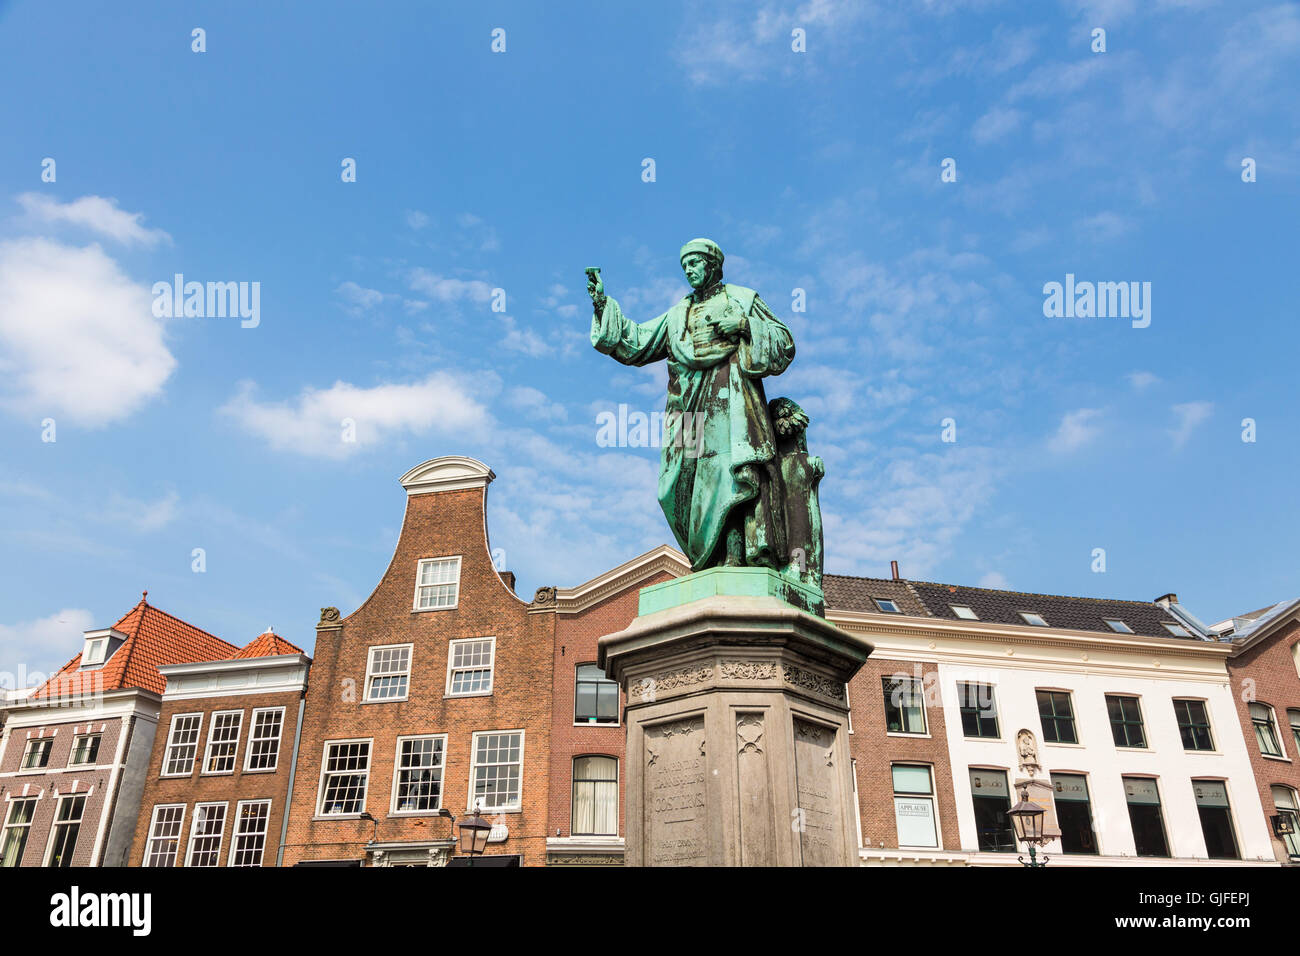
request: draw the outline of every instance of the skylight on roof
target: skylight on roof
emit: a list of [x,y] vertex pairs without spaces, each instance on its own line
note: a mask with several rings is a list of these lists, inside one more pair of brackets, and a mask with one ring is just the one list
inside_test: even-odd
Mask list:
[[979,620],[978,616],[971,607],[962,605],[949,605],[954,614],[959,618],[969,620]]
[[893,600],[880,598],[872,598],[880,611],[887,613],[902,613],[897,605]]
[[1124,621],[1117,619],[1103,619],[1106,624],[1115,632],[1133,634],[1132,630]]
[[1166,622],[1162,622],[1163,626],[1171,635],[1179,637],[1191,637],[1190,633],[1180,625]]
[[1034,626],[1045,627],[1049,626],[1042,616],[1035,612],[1028,612],[1022,611],[1018,613],[1026,623]]

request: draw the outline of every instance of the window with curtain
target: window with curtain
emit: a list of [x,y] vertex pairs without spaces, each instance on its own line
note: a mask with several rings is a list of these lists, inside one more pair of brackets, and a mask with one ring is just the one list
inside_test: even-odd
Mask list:
[[616,758],[604,756],[575,757],[573,764],[573,799],[571,829],[572,835],[618,835],[618,766]]
[[1271,756],[1283,756],[1276,731],[1272,709],[1267,705],[1260,703],[1251,703],[1249,707],[1250,715],[1261,754]]
[[1290,823],[1292,832],[1281,835],[1291,861],[1300,860],[1300,808],[1295,791],[1289,787],[1275,784],[1271,789],[1275,805],[1281,818]]

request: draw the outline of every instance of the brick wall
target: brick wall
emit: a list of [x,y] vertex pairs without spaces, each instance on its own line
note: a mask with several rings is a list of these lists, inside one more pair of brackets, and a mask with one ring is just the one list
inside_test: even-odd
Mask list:
[[[184,804],[186,808],[176,866],[183,865],[188,855],[190,830],[196,803],[228,802],[218,865],[226,867],[237,821],[237,804],[243,800],[271,800],[262,866],[274,866],[286,801],[290,765],[300,694],[283,692],[163,701],[130,850],[129,865],[143,866],[154,806],[165,804]],[[243,712],[234,773],[228,774],[205,774],[201,772],[213,712],[238,710]],[[255,708],[284,708],[278,764],[274,771],[244,771]],[[202,713],[201,731],[192,772],[184,777],[162,777],[172,718],[176,714]]]
[[[358,610],[334,626],[318,628],[285,860],[288,865],[304,860],[361,859],[372,832],[379,843],[443,840],[452,834],[449,822],[433,814],[394,817],[390,812],[398,735],[447,734],[442,806],[463,817],[469,805],[472,734],[477,731],[524,730],[521,810],[497,815],[485,808],[484,815],[509,827],[507,841],[489,845],[487,853],[520,854],[524,865],[544,865],[548,808],[547,773],[550,760],[553,613],[532,611],[502,581],[493,566],[485,537],[484,488],[411,494],[394,558],[376,589]],[[326,740],[372,738],[366,809],[378,822],[353,819],[315,819],[323,752]],[[457,638],[496,637],[493,693],[488,697],[445,697],[449,642]],[[403,702],[363,703],[368,649],[374,645],[413,644],[409,694]],[[461,555],[458,605],[454,609],[413,612],[418,560]]]
[[[1300,641],[1300,621],[1293,621],[1271,636],[1227,661],[1236,706],[1276,858],[1285,862],[1289,857],[1282,838],[1273,835],[1271,817],[1278,812],[1271,789],[1273,785],[1284,785],[1300,792],[1300,754],[1290,727],[1287,709],[1300,709],[1300,676],[1297,672],[1295,647]],[[1276,730],[1286,759],[1265,757],[1261,752],[1249,712],[1250,702],[1265,703],[1273,708]]]
[[[53,721],[37,727],[10,726],[5,729],[8,737],[0,767],[0,772],[14,774],[3,779],[4,801],[0,810],[7,821],[12,799],[39,796],[20,866],[45,866],[51,832],[61,795],[86,795],[86,801],[71,866],[90,866],[106,800],[110,798],[110,780],[119,737],[125,722],[121,717],[60,723]],[[94,766],[68,768],[75,735],[89,733],[101,733],[100,747]],[[52,736],[53,743],[46,769],[39,771],[19,771],[28,740]],[[57,710],[52,710],[49,717],[58,718]]]
[[[899,844],[894,808],[891,766],[894,762],[924,764],[932,768],[936,810],[943,848],[954,851],[960,847],[943,708],[937,694],[937,666],[932,662],[892,661],[873,654],[850,683],[849,689],[852,720],[851,752],[856,764],[863,844],[870,847],[896,848]],[[887,734],[882,678],[897,673],[914,676],[919,665],[923,687],[935,688],[936,693],[925,694],[927,735],[915,737]]]

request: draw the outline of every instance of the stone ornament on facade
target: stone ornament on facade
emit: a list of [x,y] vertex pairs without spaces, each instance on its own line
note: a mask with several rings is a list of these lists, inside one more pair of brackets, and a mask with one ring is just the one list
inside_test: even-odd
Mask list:
[[536,607],[551,607],[556,605],[557,599],[557,588],[553,586],[544,586],[536,589],[532,604]]
[[644,678],[630,684],[628,692],[631,698],[642,701],[654,701],[659,692],[669,691],[681,687],[689,687],[710,681],[714,675],[712,664],[699,667],[668,672],[652,677]]
[[321,609],[319,624],[331,624],[338,623],[340,619],[340,610],[336,607],[325,607]]
[[815,694],[825,697],[838,703],[842,701],[844,690],[842,685],[823,676],[786,663],[783,668],[783,677],[786,682]]
[[1035,736],[1031,730],[1024,728],[1016,734],[1016,743],[1019,760],[1019,770],[1031,778],[1036,776],[1040,768],[1038,761],[1037,745]]
[[725,679],[758,680],[774,679],[777,675],[776,665],[771,662],[743,661],[723,661],[720,666],[721,677]]
[[755,714],[745,714],[740,717],[737,723],[737,734],[740,745],[738,750],[738,754],[753,753],[763,753],[760,743],[764,730],[762,716]]

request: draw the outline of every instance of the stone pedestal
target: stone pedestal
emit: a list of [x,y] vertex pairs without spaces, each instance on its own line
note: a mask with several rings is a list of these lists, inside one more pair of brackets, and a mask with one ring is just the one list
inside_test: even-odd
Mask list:
[[626,630],[600,638],[599,664],[627,693],[626,864],[636,866],[853,866],[858,862],[845,685],[871,652],[871,644],[781,599],[790,586],[773,571],[747,568],[715,569],[645,589],[639,617]]

